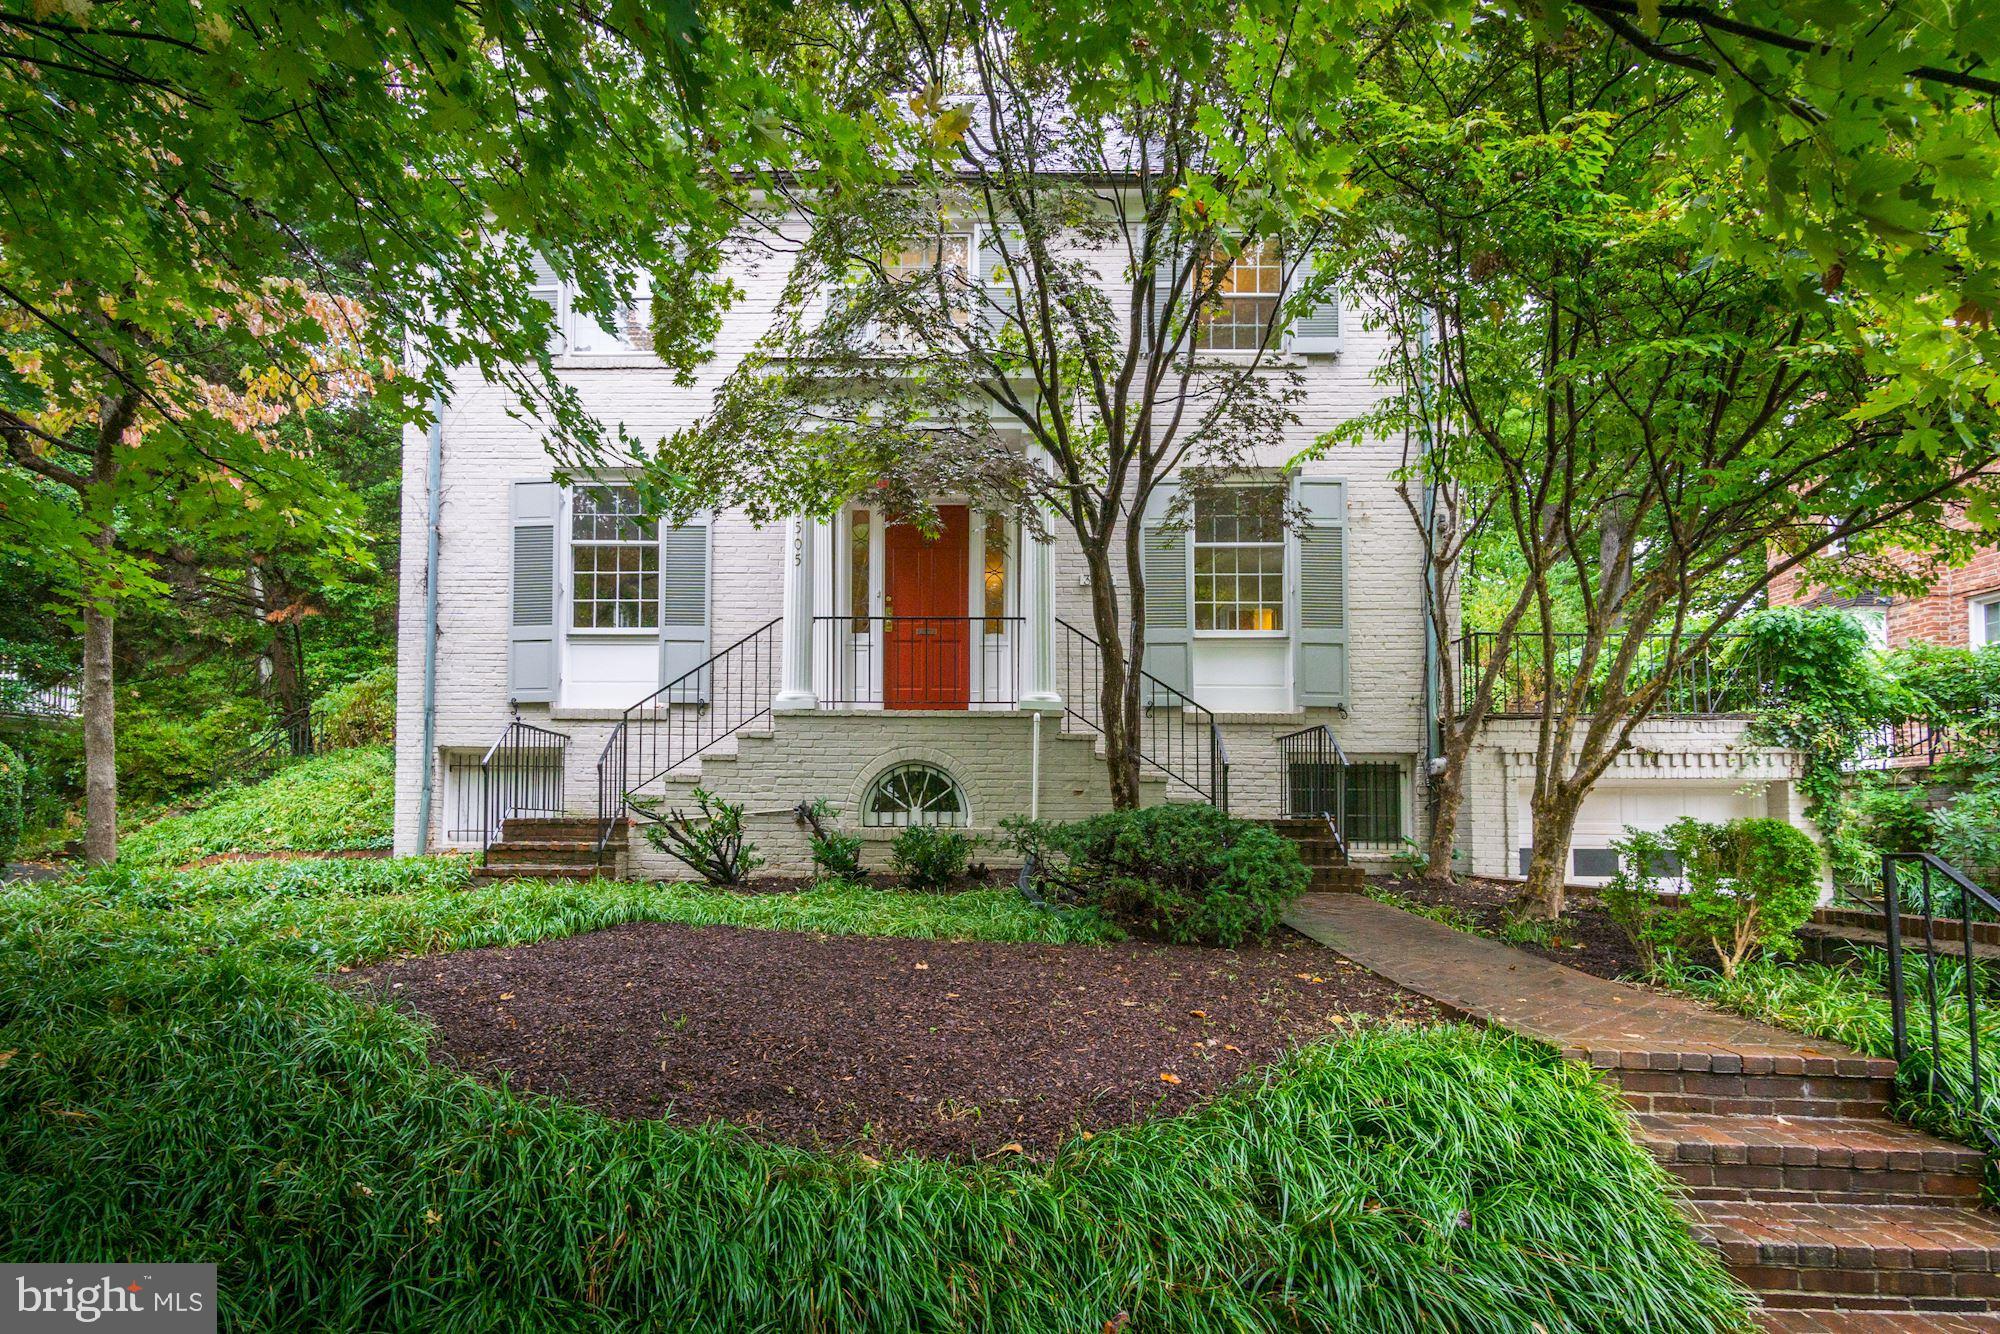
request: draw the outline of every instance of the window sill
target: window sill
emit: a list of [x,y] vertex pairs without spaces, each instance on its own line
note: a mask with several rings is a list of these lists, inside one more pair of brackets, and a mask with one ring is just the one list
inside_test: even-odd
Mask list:
[[1290,638],[1290,630],[1252,631],[1207,630],[1195,630],[1190,632],[1195,640],[1214,641],[1281,642]]
[[648,352],[633,351],[614,353],[582,353],[559,356],[553,360],[557,370],[585,369],[638,369],[663,368],[663,363],[653,354]]

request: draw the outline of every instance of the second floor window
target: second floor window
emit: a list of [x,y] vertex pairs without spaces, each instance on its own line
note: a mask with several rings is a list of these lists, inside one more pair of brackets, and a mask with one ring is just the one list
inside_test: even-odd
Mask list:
[[[919,282],[928,284],[936,281],[935,270],[941,269],[947,300],[952,303],[951,315],[954,323],[963,324],[971,317],[965,296],[970,271],[971,237],[964,234],[955,234],[883,255],[882,270],[891,283]],[[886,317],[884,323],[885,342],[907,341],[910,331],[896,329]]]
[[1279,244],[1273,239],[1247,246],[1224,273],[1215,296],[1201,314],[1195,333],[1195,348],[1201,351],[1257,351],[1273,335],[1282,291],[1282,268]]
[[1277,632],[1285,630],[1284,599],[1285,534],[1283,516],[1284,488],[1281,482],[1220,486],[1196,497],[1193,516],[1194,629],[1198,631]]
[[659,626],[659,545],[657,520],[640,514],[636,489],[628,485],[604,484],[579,487],[574,493],[571,525],[572,627],[579,630],[654,630]]

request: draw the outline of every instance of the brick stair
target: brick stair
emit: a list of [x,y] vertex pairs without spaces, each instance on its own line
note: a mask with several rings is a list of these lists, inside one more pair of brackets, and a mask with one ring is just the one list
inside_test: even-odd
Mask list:
[[1766,1329],[1800,1332],[1938,1331],[1942,1334],[2000,1331],[2000,1215],[1980,1207],[1985,1156],[1888,1119],[1894,1063],[1696,1005],[1685,998],[1597,978],[1356,895],[1309,895],[1286,916],[1288,924],[1378,973],[1466,1014],[1543,1041],[1592,1068],[1619,1090],[1629,1109],[1634,1136],[1685,1189],[1680,1202],[1695,1232],[1760,1301]]
[[1361,868],[1349,864],[1346,855],[1323,819],[1311,818],[1277,817],[1259,821],[1296,844],[1307,867],[1314,873],[1308,891],[1355,893],[1364,889],[1365,876]]
[[[1631,1111],[1635,1137],[1686,1189],[1685,1207],[1697,1234],[1770,1313],[1798,1310],[1820,1323],[1769,1323],[1767,1328],[1804,1330],[2000,1328],[1991,1318],[2000,1294],[2000,1218],[1980,1207],[1985,1156],[1887,1119],[1893,1063],[1849,1053],[1580,1051],[1571,1049],[1618,1085]],[[1937,1312],[1979,1321],[1973,1325],[1925,1324]],[[1852,1323],[1869,1311],[1894,1316],[1901,1324]]]
[[598,822],[594,817],[509,819],[502,824],[501,838],[488,848],[482,864],[474,869],[474,878],[485,880],[526,879],[549,880],[587,880],[617,874],[625,850],[626,826],[617,826],[601,857],[597,850]]

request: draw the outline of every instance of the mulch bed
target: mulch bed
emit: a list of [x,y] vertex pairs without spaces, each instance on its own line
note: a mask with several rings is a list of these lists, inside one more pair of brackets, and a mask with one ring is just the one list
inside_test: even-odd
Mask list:
[[[1566,914],[1555,926],[1549,946],[1527,941],[1516,943],[1516,948],[1605,979],[1624,980],[1640,972],[1639,960],[1628,938],[1587,891],[1572,888],[1566,896]],[[1423,904],[1458,909],[1476,921],[1485,933],[1501,938],[1506,906],[1519,891],[1519,883],[1476,877],[1463,877],[1453,882],[1435,882],[1421,878],[1394,877],[1381,881],[1382,886]]]
[[408,1008],[434,1025],[433,1054],[476,1075],[570,1098],[613,1117],[736,1122],[760,1138],[814,1147],[897,1148],[953,1159],[1051,1151],[1072,1134],[1183,1111],[1301,1042],[1388,1016],[1428,1022],[1441,1016],[1432,1004],[1293,934],[1268,947],[1228,950],[1129,943],[1092,946],[948,942],[637,923],[558,940],[393,961],[337,978],[337,983]]

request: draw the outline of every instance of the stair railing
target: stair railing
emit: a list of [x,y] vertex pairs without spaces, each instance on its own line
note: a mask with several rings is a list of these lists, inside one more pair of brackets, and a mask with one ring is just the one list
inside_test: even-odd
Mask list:
[[601,855],[620,822],[631,813],[633,796],[751,724],[769,716],[778,686],[781,617],[772,619],[625,710],[599,758],[597,772],[599,832],[598,850]]
[[1348,852],[1347,834],[1348,758],[1328,725],[1317,724],[1277,737],[1280,752],[1285,816],[1297,819],[1324,819],[1343,856]]
[[[1975,1127],[1992,1153],[2000,1149],[2000,1108],[1989,1109],[1987,1089],[1992,1082],[1983,1066],[1980,1002],[1985,985],[1993,980],[1977,957],[1982,925],[2000,920],[2000,899],[1936,856],[1928,853],[1892,853],[1883,855],[1882,888],[1893,1047],[1904,1089]],[[1912,1032],[1910,973],[1918,968],[1917,989],[1922,1002],[1916,1034]],[[1946,1050],[1962,1040],[1963,1053]]]
[[564,796],[568,736],[522,722],[517,714],[480,760],[480,845],[482,859],[503,833],[507,819],[526,817],[558,818],[566,814]]
[[[1140,670],[1142,712],[1138,742],[1140,763],[1226,812],[1229,800],[1229,756],[1216,715],[1180,690]],[[1102,648],[1096,639],[1057,617],[1059,686],[1064,703],[1066,731],[1079,729],[1100,735],[1104,733],[1101,698]]]

